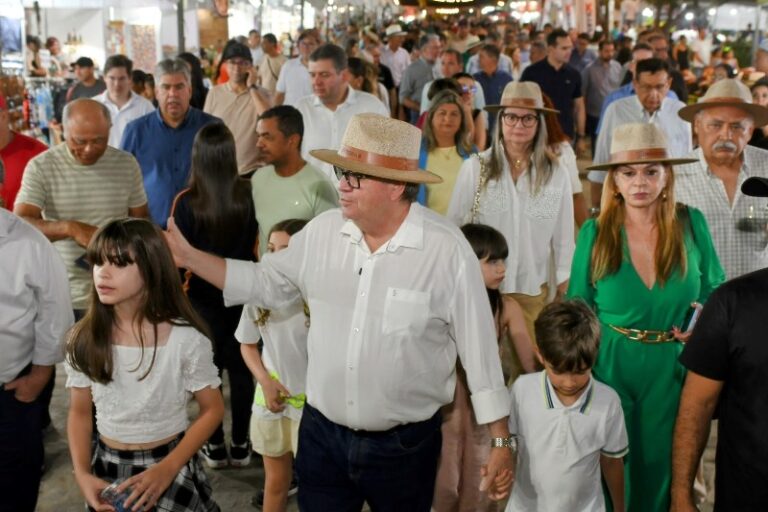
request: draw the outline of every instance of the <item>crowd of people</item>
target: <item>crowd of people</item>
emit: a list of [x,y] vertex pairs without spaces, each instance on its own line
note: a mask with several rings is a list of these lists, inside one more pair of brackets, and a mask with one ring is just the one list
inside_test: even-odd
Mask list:
[[[719,420],[714,496],[716,510],[759,510],[768,502],[764,370],[768,356],[759,338],[768,256],[768,81],[754,75],[768,71],[768,39],[762,43],[751,73],[709,79],[711,36],[701,28],[694,53],[659,30],[591,36],[547,26],[493,25],[463,18],[359,28],[352,23],[329,42],[315,29],[300,33],[288,60],[274,35],[257,32],[227,41],[208,88],[199,57],[189,53],[162,60],[148,75],[123,55],[109,56],[97,80],[91,58],[76,60],[78,81],[68,90],[60,118],[65,142],[49,147],[9,129],[8,106],[0,96],[0,158],[4,168],[0,217],[0,271],[6,283],[0,325],[7,347],[0,359],[0,465],[8,510],[35,510],[56,365],[63,362],[70,399],[67,432],[74,476],[90,511],[119,510],[109,490],[133,510],[220,511],[205,469],[249,466],[255,451],[263,460],[266,482],[253,503],[267,511],[282,511],[296,487],[301,511],[374,510],[495,511],[505,499],[507,511],[554,510],[694,511],[706,495],[700,462],[713,417]],[[231,428],[224,432],[223,372],[230,388]],[[590,159],[588,203],[576,158]],[[188,401],[197,401],[199,413],[188,419]]]

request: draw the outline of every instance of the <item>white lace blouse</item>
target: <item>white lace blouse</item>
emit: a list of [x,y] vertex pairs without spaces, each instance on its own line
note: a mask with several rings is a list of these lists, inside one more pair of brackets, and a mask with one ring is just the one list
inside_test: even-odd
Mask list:
[[88,377],[77,371],[67,362],[65,368],[68,376],[66,386],[81,388],[90,387],[96,411],[97,430],[102,435],[119,442],[129,444],[147,443],[167,438],[186,429],[189,423],[187,405],[193,393],[207,387],[218,388],[221,383],[213,359],[212,343],[200,332],[190,326],[173,326],[166,344],[158,347],[155,360],[149,373],[143,380],[139,380],[151,364],[153,348],[145,348],[143,358],[139,347],[113,345],[114,368],[111,382],[105,385],[91,381]]

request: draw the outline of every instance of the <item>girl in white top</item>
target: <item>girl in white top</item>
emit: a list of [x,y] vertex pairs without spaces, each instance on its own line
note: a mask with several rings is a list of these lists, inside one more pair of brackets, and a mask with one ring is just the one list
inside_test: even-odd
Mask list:
[[533,339],[533,321],[546,302],[550,255],[554,260],[558,295],[564,294],[567,288],[574,247],[574,220],[572,191],[568,172],[548,144],[546,124],[543,116],[549,109],[544,108],[541,92],[537,84],[530,82],[510,82],[505,88],[500,105],[485,107],[492,112],[498,112],[490,149],[465,161],[459,172],[447,214],[457,225],[473,222],[486,224],[499,230],[510,243],[510,254],[506,261],[507,273],[500,289],[503,294],[511,294],[523,308],[530,334]]
[[[110,481],[126,479],[117,489],[130,494],[123,504],[136,510],[197,511],[219,511],[211,496],[211,488],[196,454],[223,418],[224,408],[217,369],[213,363],[211,342],[200,332],[205,330],[182,290],[179,274],[161,231],[149,221],[140,219],[120,219],[107,224],[96,233],[87,250],[87,259],[93,267],[93,282],[89,306],[84,318],[73,327],[68,339],[66,364],[70,401],[67,431],[76,480],[91,510],[110,511],[115,509],[100,499],[100,494]],[[189,425],[187,403],[193,395],[199,406],[199,416]],[[92,409],[96,409],[97,444],[92,455]]]
[[[279,309],[270,311],[251,306],[245,307],[235,336],[241,344],[241,351],[244,360],[258,381],[251,418],[251,440],[255,451],[263,456],[265,475],[265,484],[263,508],[264,512],[285,511],[288,494],[292,478],[292,465],[298,443],[298,429],[305,400],[305,390],[307,366],[307,339],[309,328],[309,313],[303,300],[299,299]],[[267,249],[270,254],[287,248],[291,236],[303,228],[308,221],[291,219],[276,224],[270,231]],[[256,344],[260,337],[264,343],[261,356]]]

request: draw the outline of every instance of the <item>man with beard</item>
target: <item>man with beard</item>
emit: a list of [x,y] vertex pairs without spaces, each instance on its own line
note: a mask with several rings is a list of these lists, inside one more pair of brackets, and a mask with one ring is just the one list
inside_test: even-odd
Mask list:
[[259,167],[260,161],[256,146],[258,137],[254,129],[258,116],[270,107],[266,91],[256,86],[257,74],[252,62],[251,52],[246,45],[233,40],[228,43],[223,52],[222,59],[227,67],[229,79],[227,83],[213,87],[207,95],[203,111],[221,119],[230,130],[235,138],[238,169],[241,175],[251,173]]
[[212,122],[222,121],[189,105],[192,94],[190,69],[185,61],[177,58],[163,60],[156,66],[156,93],[159,109],[133,121],[126,126],[120,148],[134,155],[141,168],[152,220],[160,226],[165,227],[174,197],[188,184],[192,145],[199,129]]
[[740,190],[742,183],[749,177],[768,177],[768,151],[747,145],[754,129],[768,124],[768,108],[753,103],[749,89],[737,79],[725,79],[715,83],[699,101],[680,110],[677,115],[692,124],[700,146],[691,154],[698,162],[675,167],[675,193],[678,200],[700,209],[707,220],[718,256],[729,280],[768,266],[768,247],[766,243],[766,199],[744,195]]

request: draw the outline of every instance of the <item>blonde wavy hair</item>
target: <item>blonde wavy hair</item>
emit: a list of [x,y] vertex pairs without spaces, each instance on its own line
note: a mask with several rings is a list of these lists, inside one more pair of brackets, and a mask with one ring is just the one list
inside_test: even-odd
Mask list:
[[[656,281],[663,287],[677,268],[683,276],[687,270],[687,261],[684,240],[684,231],[685,223],[681,221],[682,216],[688,214],[685,205],[677,205],[674,198],[674,173],[670,165],[664,165],[667,181],[658,199],[655,218],[658,234],[655,256]],[[609,170],[605,180],[601,202],[601,212],[597,219],[598,233],[592,250],[592,283],[596,282],[602,278],[615,273],[619,270],[624,257],[622,231],[625,219],[625,203],[616,186],[615,181],[617,166]]]

